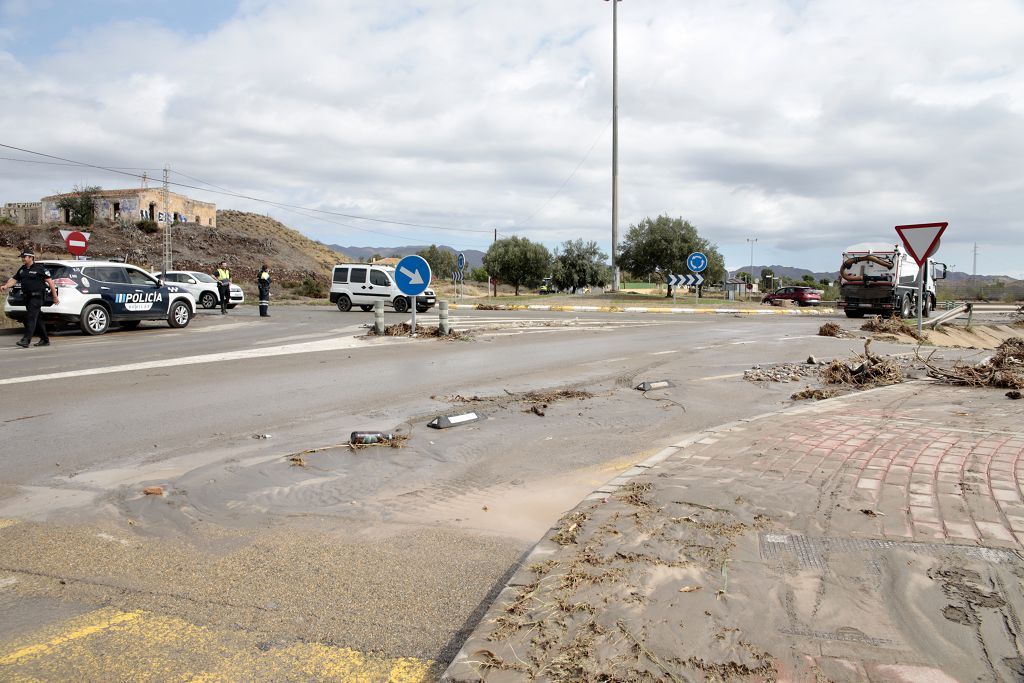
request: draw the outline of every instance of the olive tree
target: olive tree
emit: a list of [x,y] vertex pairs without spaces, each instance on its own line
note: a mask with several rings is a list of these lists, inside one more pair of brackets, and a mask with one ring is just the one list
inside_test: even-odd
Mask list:
[[[634,225],[629,226],[624,241],[620,244],[618,266],[638,277],[657,276],[663,279],[669,274],[682,274],[688,272],[686,261],[689,254],[698,251],[707,255],[708,263],[703,275],[710,283],[724,280],[726,273],[724,261],[716,246],[699,234],[694,226],[681,218],[671,218],[666,215],[660,215],[655,218],[646,218]],[[672,290],[669,286],[667,296],[672,296]]]
[[517,297],[522,286],[533,287],[539,285],[542,280],[549,275],[551,267],[551,257],[546,247],[522,237],[515,236],[496,241],[490,246],[483,259],[483,263],[488,273],[499,281],[513,286]]

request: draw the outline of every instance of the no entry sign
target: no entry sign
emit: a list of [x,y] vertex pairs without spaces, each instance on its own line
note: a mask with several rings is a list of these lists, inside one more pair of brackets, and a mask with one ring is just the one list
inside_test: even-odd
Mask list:
[[82,256],[87,252],[89,235],[80,231],[70,231],[65,233],[65,242],[69,253],[75,256]]

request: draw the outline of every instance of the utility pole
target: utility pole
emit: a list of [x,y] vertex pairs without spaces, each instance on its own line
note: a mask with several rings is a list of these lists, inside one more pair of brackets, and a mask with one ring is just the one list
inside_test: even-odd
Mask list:
[[172,222],[169,216],[169,175],[170,169],[169,165],[165,165],[163,176],[163,211],[166,224],[164,236],[164,263],[163,270],[164,274],[173,269],[172,262]]
[[[489,277],[491,278],[493,286],[493,295],[496,299],[497,293],[497,282],[489,273]],[[497,243],[497,234],[498,232],[496,228],[494,230],[494,242]]]
[[620,288],[620,270],[618,264],[618,215],[619,211],[618,192],[618,98],[617,75],[617,4],[622,0],[611,0],[613,9],[613,48],[612,83],[612,147],[612,242],[611,248],[613,281],[611,290],[616,293]]
[[750,243],[751,253],[750,278],[750,282],[751,286],[748,290],[748,300],[750,300],[752,296],[753,290],[752,285],[754,281],[754,244],[758,241],[757,238],[747,238],[747,242]]

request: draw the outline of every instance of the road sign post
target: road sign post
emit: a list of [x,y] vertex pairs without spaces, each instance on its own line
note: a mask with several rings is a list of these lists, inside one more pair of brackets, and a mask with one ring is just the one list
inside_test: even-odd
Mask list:
[[[708,264],[708,260],[705,254],[701,252],[692,252],[687,259],[687,266],[692,273],[698,274],[703,272],[706,268]],[[700,285],[698,285],[696,289],[696,304],[699,305],[700,293]]]
[[416,312],[418,295],[423,293],[429,285],[432,275],[428,261],[417,255],[409,255],[400,260],[396,267],[395,274],[395,280],[399,291],[411,298],[411,335],[415,337],[416,329]]
[[924,283],[929,259],[938,249],[942,235],[948,226],[948,222],[931,223],[896,226],[895,228],[909,254],[919,266],[917,300],[917,332],[922,333],[923,321],[924,291]]

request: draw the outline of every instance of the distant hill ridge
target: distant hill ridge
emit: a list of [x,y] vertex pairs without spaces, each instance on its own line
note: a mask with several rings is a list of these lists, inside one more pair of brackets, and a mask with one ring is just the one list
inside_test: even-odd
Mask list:
[[[342,252],[355,260],[368,260],[376,254],[385,258],[395,256],[404,257],[426,249],[431,245],[411,245],[395,247],[354,247],[332,244],[327,246],[332,249]],[[464,249],[460,252],[465,254],[468,268],[482,267],[484,252],[471,249]],[[459,250],[446,245],[437,245],[438,249],[458,254]]]

